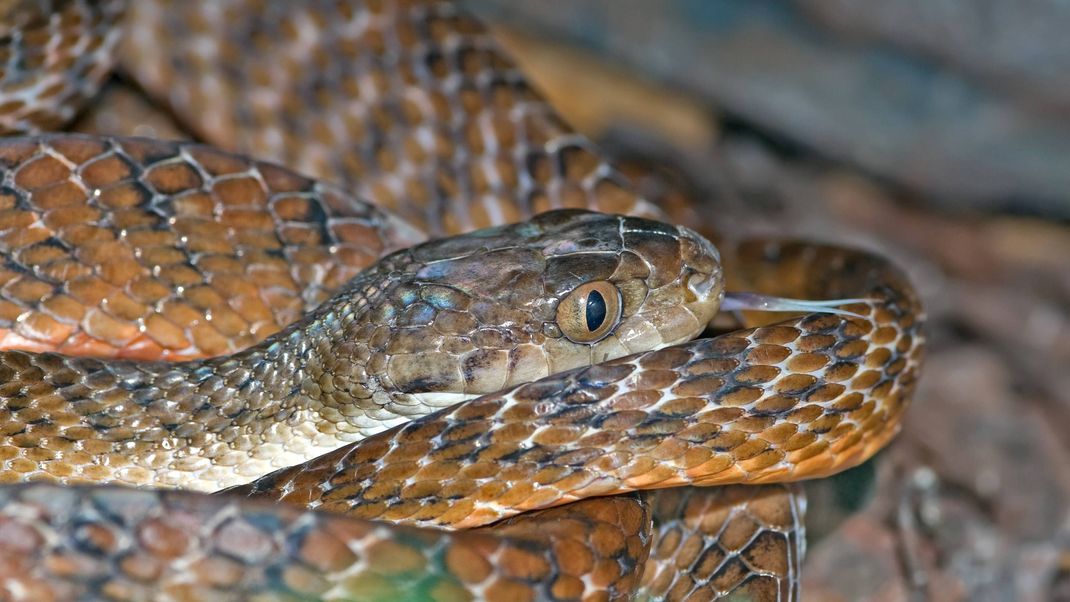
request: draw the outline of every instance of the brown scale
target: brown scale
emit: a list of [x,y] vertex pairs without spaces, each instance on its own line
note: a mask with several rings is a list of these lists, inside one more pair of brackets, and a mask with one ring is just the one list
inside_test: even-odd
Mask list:
[[[246,482],[277,468],[297,464],[391,425],[458,401],[590,363],[593,357],[620,357],[633,348],[649,348],[696,337],[713,317],[720,299],[720,268],[713,248],[689,231],[648,220],[573,210],[543,213],[521,224],[433,241],[389,254],[351,280],[343,291],[273,337],[236,354],[187,362],[141,362],[10,350],[0,351],[0,424],[0,482],[47,478],[65,483],[100,482],[177,487],[207,491]],[[585,278],[637,292],[638,303],[623,303],[617,332],[592,343],[575,343],[557,332],[556,308]]]
[[801,527],[800,491],[796,486],[770,485],[757,487],[677,488],[659,491],[651,497],[653,518],[657,529],[637,599],[651,599],[673,601],[703,599],[707,600],[730,595],[749,600],[789,600],[798,595],[797,591],[804,534]]
[[[915,386],[923,345],[918,299],[903,277],[883,260],[867,254],[805,244],[775,245],[757,242],[740,249],[741,266],[760,272],[765,262],[797,264],[833,298],[868,297],[871,301],[847,306],[864,318],[817,314],[647,352],[565,372],[454,406],[347,446],[296,467],[276,471],[236,491],[318,508],[402,524],[455,528],[479,526],[519,512],[553,506],[587,496],[642,489],[692,485],[780,482],[827,476],[868,459],[894,435]],[[822,357],[803,361],[799,372],[776,361],[801,352]],[[651,372],[665,370],[668,378],[650,378]]]
[[[696,358],[676,347],[648,354],[638,363],[646,369],[637,377],[627,358],[591,369],[582,389],[550,378],[502,396],[490,396],[366,440],[295,469],[279,471],[240,491],[404,524],[469,525],[493,521],[503,513],[561,503],[571,496],[688,482],[693,473],[703,483],[792,479],[825,475],[868,458],[893,435],[914,386],[923,345],[916,297],[900,274],[875,257],[828,247],[758,242],[742,246],[737,256],[758,282],[775,273],[782,261],[806,270],[804,282],[819,281],[835,296],[853,296],[868,292],[884,300],[869,310],[857,304],[849,309],[870,314],[874,323],[827,316],[811,316],[681,346],[704,351]],[[671,489],[654,493],[654,507],[672,506],[677,498],[715,501],[687,503],[675,523],[657,512],[653,550],[661,550],[663,568],[679,562],[678,573],[648,570],[643,583],[650,595],[679,599],[689,593],[703,599],[746,593],[762,600],[795,598],[802,543],[800,502],[792,489],[731,487],[720,489]],[[800,373],[786,373],[783,379],[750,379],[740,388],[734,377],[786,356],[775,347],[805,348],[801,369],[824,367],[823,379],[797,384]],[[650,422],[632,414],[659,398],[659,393],[635,390],[638,382],[664,388],[664,379],[650,374],[671,369],[687,376],[670,388],[677,403],[659,406],[673,414]],[[592,406],[624,407],[600,422],[602,428],[626,430],[613,436],[587,435],[573,422],[600,415]],[[686,547],[662,542],[674,533],[695,540]],[[444,505],[435,498],[456,493],[472,497]],[[559,405],[531,410],[564,389]],[[498,428],[499,421],[516,418],[518,426]],[[707,563],[693,563],[700,543]],[[687,402],[694,395],[711,396],[700,405]],[[512,454],[520,440],[526,440],[523,455]],[[419,442],[438,435],[430,448]],[[554,430],[555,414],[565,422]],[[697,411],[698,423],[686,418]],[[535,485],[525,479],[538,474]]]
[[623,178],[598,155],[591,143],[568,128],[498,47],[482,25],[448,2],[293,3],[251,0],[222,4],[208,0],[137,3],[131,7],[120,57],[122,68],[152,95],[164,101],[199,137],[222,147],[274,160],[304,173],[344,184],[358,195],[390,209],[432,235],[451,234],[522,219],[553,208],[585,208],[655,217],[663,214],[629,190]]
[[[320,458],[293,471],[277,473],[258,481],[251,489],[269,494],[272,487],[292,501],[351,511],[360,516],[428,524],[475,526],[513,513],[557,504],[576,496],[695,482],[705,484],[819,477],[867,458],[891,436],[913,383],[921,343],[916,299],[898,274],[881,260],[859,253],[801,244],[753,243],[736,254],[737,265],[760,281],[784,265],[792,265],[808,274],[801,282],[819,282],[827,294],[844,297],[872,294],[874,305],[857,304],[849,309],[871,316],[863,321],[817,315],[618,360],[577,373],[553,376],[503,395],[493,394]],[[16,382],[31,383],[38,368],[63,383],[62,367],[34,360]],[[598,433],[588,436],[583,422],[597,404],[607,405]],[[800,360],[794,368],[770,370],[790,357]],[[399,489],[395,479],[417,477],[408,490]],[[514,456],[518,442],[531,439],[523,455]],[[19,461],[30,465],[50,459],[27,456]],[[41,160],[36,153],[25,154],[26,165]],[[706,585],[724,591],[728,580]],[[455,495],[471,496],[456,503],[444,500]],[[414,469],[412,460],[432,462]],[[35,423],[33,416],[19,416],[22,422]],[[556,425],[555,410],[567,422]],[[789,295],[799,289],[774,291]],[[821,378],[803,372],[817,370]]]
[[[191,77],[184,84],[171,85],[171,91],[186,87],[191,92],[187,98],[173,93],[169,100],[176,114],[203,136],[228,146],[249,148],[250,140],[262,145],[255,152],[283,159],[291,166],[298,165],[304,171],[339,181],[358,180],[352,184],[366,196],[385,203],[391,203],[413,221],[446,231],[464,230],[474,225],[528,215],[531,211],[550,206],[585,203],[592,208],[623,211],[632,206],[645,213],[653,212],[648,204],[635,198],[604,165],[586,141],[573,135],[554,117],[551,109],[524,84],[523,78],[508,60],[500,55],[479,24],[464,16],[454,7],[444,3],[386,3],[383,9],[379,3],[370,3],[370,10],[387,10],[393,20],[384,21],[388,29],[371,32],[370,48],[389,48],[406,52],[411,51],[412,39],[401,35],[399,41],[388,35],[400,22],[400,31],[405,32],[407,24],[431,22],[441,36],[461,40],[460,47],[469,59],[446,51],[442,60],[435,59],[434,64],[456,69],[467,59],[468,68],[483,63],[482,73],[493,77],[471,77],[476,70],[461,76],[466,81],[474,80],[473,87],[480,93],[452,96],[432,107],[467,107],[471,113],[459,119],[456,127],[443,130],[433,120],[443,113],[423,109],[423,114],[409,106],[407,113],[398,113],[407,95],[419,95],[421,86],[431,84],[428,89],[436,90],[439,85],[428,78],[416,82],[412,72],[399,71],[404,77],[394,77],[394,73],[379,66],[367,71],[367,78],[349,81],[346,93],[356,92],[366,110],[357,122],[346,124],[344,137],[341,128],[333,128],[337,114],[348,120],[348,106],[330,99],[313,111],[315,116],[301,118],[312,122],[310,128],[300,121],[284,120],[282,124],[270,122],[278,117],[271,112],[237,109],[239,114],[235,117],[234,103],[214,101],[225,96],[220,92],[225,89],[227,98],[244,99],[237,94],[254,84],[246,74],[256,70],[260,88],[268,96],[267,104],[283,102],[290,115],[304,115],[302,103],[287,102],[271,96],[307,101],[310,97],[288,93],[292,81],[303,81],[301,76],[310,71],[300,61],[321,61],[335,51],[329,48],[309,54],[291,52],[296,29],[287,18],[276,17],[284,35],[274,37],[266,36],[256,41],[261,52],[247,53],[240,47],[248,37],[241,33],[224,44],[220,53],[230,65],[243,60],[254,69],[241,74],[242,82],[236,85],[225,77],[217,78],[219,62],[198,57],[193,48],[207,40],[195,38],[191,32],[199,30],[203,33],[216,26],[205,25],[214,21],[194,16],[194,10],[176,11],[169,16],[157,12],[152,2],[138,3],[133,29],[133,35],[126,40],[140,51],[124,53],[124,65],[129,73],[141,73],[148,78],[140,83],[150,91],[154,89],[152,78],[154,73],[167,77],[174,76],[170,53],[185,59],[178,61],[183,71],[182,77]],[[510,153],[487,151],[486,139],[480,141],[469,115],[480,115],[472,110],[492,112],[496,104],[486,99],[493,97],[526,117],[519,122],[507,123],[499,117],[492,122],[490,129],[499,140],[517,141],[517,132],[526,133],[537,143],[529,146],[522,140],[517,147],[522,151],[513,154],[513,165],[509,166]],[[388,132],[383,138],[388,142],[378,150],[369,150],[358,142],[349,153],[325,152],[338,145],[334,137],[341,137],[341,146],[346,147],[345,141],[350,134],[364,135],[370,129],[385,128]],[[785,285],[796,281],[781,279],[781,272],[776,276],[756,278],[762,285],[751,288],[784,294],[783,289],[803,290],[801,286]],[[809,447],[811,437],[787,432],[793,427],[781,425],[780,430],[766,428],[765,435],[775,439],[788,437],[791,446]],[[420,125],[429,125],[434,132],[432,149],[440,154],[432,153],[412,141]],[[292,311],[292,296],[274,295],[262,300],[274,313]],[[916,357],[899,357],[884,372],[912,371]],[[766,410],[786,410],[790,405],[784,397],[774,395],[760,402]],[[263,14],[262,2],[233,3],[231,10]],[[116,348],[97,343],[78,349],[90,353],[113,354]],[[510,183],[518,180],[530,180],[522,196],[497,183]],[[873,351],[868,360],[872,365],[888,365],[883,356],[892,352],[887,349]],[[789,590],[797,586],[796,573],[776,575],[781,588],[787,583]],[[343,21],[313,16],[319,8],[311,8],[311,23],[320,27]],[[721,585],[698,586],[702,596],[709,597],[724,591]],[[813,362],[814,352],[804,352],[810,354],[793,365],[792,370],[804,370]],[[857,398],[842,399],[841,409],[864,409]],[[267,83],[271,77],[270,68],[279,65],[293,65],[282,75]],[[271,55],[262,51],[284,40],[288,50]],[[876,371],[870,370],[858,378],[860,386],[880,377]],[[353,52],[344,36],[332,39],[343,48],[338,52]],[[821,335],[806,337],[802,344],[820,347]],[[212,126],[197,125],[201,113],[215,120]],[[232,24],[251,21],[237,12],[229,20]],[[529,165],[516,158],[531,151],[535,155]],[[820,428],[843,428],[826,417]],[[794,503],[791,491],[778,495],[784,503]],[[846,379],[848,369],[837,368],[831,374]],[[828,296],[818,287],[809,289],[811,295]],[[236,271],[229,274],[236,282],[247,275]],[[768,358],[770,351],[766,349],[756,354],[755,359]],[[799,554],[801,547],[784,549],[784,554]],[[505,73],[507,85],[502,85],[494,74]],[[156,23],[149,29],[139,29],[136,23]],[[757,599],[763,599],[770,590],[756,589],[749,593],[764,593]],[[400,184],[391,169],[405,173]],[[267,56],[257,71],[255,64],[258,56]],[[800,411],[795,419],[815,418]],[[764,274],[776,272],[766,261]],[[330,38],[314,36],[313,44]],[[211,3],[202,2],[200,8],[212,9]],[[921,342],[915,336],[914,349],[920,348]],[[758,502],[743,501],[735,503],[747,506]],[[357,82],[369,93],[362,96]],[[293,89],[309,89],[303,82]],[[167,26],[160,26],[160,18],[167,19]],[[155,90],[165,90],[167,85],[156,85]],[[905,355],[911,344],[903,342]],[[751,583],[744,574],[740,583]],[[718,490],[702,490],[708,496]],[[414,164],[419,169],[400,169]],[[216,19],[214,23],[224,23],[229,19]],[[524,102],[518,105],[515,98],[525,98]],[[135,58],[143,62],[141,67],[134,63]],[[472,207],[471,211],[462,211],[460,207]],[[731,261],[727,261],[729,268],[737,267]],[[291,127],[293,123],[301,123],[300,128]],[[742,450],[751,454],[757,448]],[[186,318],[197,320],[191,312]],[[505,205],[496,205],[494,201],[503,201]],[[487,85],[487,80],[495,82],[493,86]],[[421,57],[408,57],[417,62]],[[406,194],[398,195],[397,190],[403,190]],[[357,69],[365,69],[363,62]],[[357,63],[350,61],[347,68]],[[791,255],[784,258],[793,262]],[[749,395],[744,391],[739,398]],[[466,50],[471,46],[476,52]]]
[[0,239],[6,261],[0,269],[0,346],[81,355],[179,359],[230,353],[255,343],[296,319],[385,252],[419,241],[419,235],[382,211],[339,190],[281,168],[198,145],[136,140],[67,137],[6,140],[0,143]]
[[123,16],[125,0],[4,0],[0,5],[0,136],[51,130],[63,126],[98,92],[114,61],[113,52],[120,33],[117,24]]
[[356,601],[405,600],[454,601],[480,599],[504,602],[539,600],[623,600],[633,591],[646,561],[651,524],[648,506],[633,496],[591,499],[572,506],[519,517],[489,532],[450,533],[389,527],[366,521],[190,493],[26,485],[0,489],[0,569],[6,593],[17,592],[28,600],[106,599],[157,600],[255,599],[259,600],[340,599]]

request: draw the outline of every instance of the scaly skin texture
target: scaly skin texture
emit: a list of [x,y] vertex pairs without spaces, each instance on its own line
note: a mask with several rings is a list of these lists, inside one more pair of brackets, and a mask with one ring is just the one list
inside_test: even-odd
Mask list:
[[383,254],[420,241],[423,236],[389,214],[336,188],[280,168],[199,145],[132,139],[64,135],[6,139],[0,142],[0,227],[6,263],[0,271],[0,336],[3,347],[81,355],[179,359],[230,353],[259,342],[319,303]]
[[[756,420],[750,417],[751,426],[762,426],[761,418],[780,424],[764,431],[746,427],[758,435],[749,438],[729,437],[717,445],[736,460],[726,469],[738,476],[740,469],[749,470],[760,478],[764,466],[768,468],[767,460],[754,461],[769,449],[759,451],[772,439],[796,447],[796,457],[817,458],[826,452],[849,451],[851,441],[865,448],[869,447],[849,428],[840,428],[840,423],[849,423],[861,418],[878,432],[872,439],[877,440],[884,436],[879,433],[880,428],[892,428],[905,394],[912,385],[920,339],[914,337],[909,345],[899,345],[911,333],[915,333],[918,323],[901,311],[905,308],[917,309],[908,288],[898,297],[894,287],[903,284],[897,275],[879,260],[865,255],[847,253],[841,250],[803,245],[775,245],[765,243],[744,247],[740,256],[753,263],[747,267],[758,268],[780,265],[779,261],[796,262],[799,266],[808,267],[813,278],[823,281],[834,290],[848,294],[874,286],[887,298],[872,314],[887,312],[888,317],[878,319],[882,326],[871,328],[862,338],[852,339],[850,335],[834,343],[827,341],[827,332],[847,327],[842,318],[814,317],[802,318],[794,322],[803,330],[808,323],[814,332],[795,339],[822,348],[818,355],[837,356],[839,360],[819,371],[827,378],[831,372],[851,373],[850,384],[878,383],[868,389],[874,399],[864,399],[854,410],[839,403],[853,396],[841,396],[841,400],[802,404],[796,408],[783,407],[783,399],[795,396],[782,394],[762,399],[776,401],[777,409],[762,406],[762,401],[754,401],[739,408],[711,407],[704,413],[724,417],[743,416],[727,426],[747,425],[746,411],[772,410],[769,414]],[[739,499],[741,489],[723,490],[668,490],[655,498],[669,501],[653,502],[655,507],[672,506],[674,497],[697,500],[693,503],[684,503],[684,515],[668,515],[664,509],[654,550],[662,550],[654,556],[662,559],[659,566],[674,564],[680,569],[674,576],[657,578],[664,571],[648,570],[644,582],[651,592],[665,591],[666,581],[683,584],[670,588],[670,598],[678,598],[683,590],[711,593],[748,591],[772,599],[791,590],[797,571],[792,558],[797,549],[791,540],[799,535],[796,510],[790,503],[793,498],[772,492],[765,503],[760,502],[767,497],[751,491],[757,498]],[[807,364],[821,363],[812,356],[798,355],[782,357],[783,352],[771,347],[770,335],[783,342],[787,337],[788,326],[780,325],[756,330],[749,336],[734,334],[717,341],[700,341],[689,345],[703,347],[711,354],[703,362],[706,369],[716,371],[738,367],[728,375],[739,385],[739,377],[770,363],[791,365],[791,359],[802,357]],[[678,454],[681,444],[666,445],[667,441],[679,440],[679,436],[664,427],[681,422],[682,413],[676,412],[671,415],[663,413],[645,425],[650,431],[641,437],[632,437],[630,441],[641,441],[640,447],[655,445],[654,450],[663,449]],[[553,477],[573,471],[573,465],[566,465],[563,471],[551,466],[544,466],[536,471],[535,486],[521,482],[510,483],[513,489],[522,491],[516,498],[534,499],[528,493],[537,489],[544,491],[556,488],[562,481],[553,482]],[[530,471],[538,467],[522,465],[523,460],[536,458],[551,447],[541,444],[534,451],[504,459],[506,468],[519,476],[525,470]],[[696,362],[690,362],[691,370],[683,370],[686,382],[708,390],[724,379],[720,377],[709,379],[710,374],[695,372]],[[573,397],[580,405],[569,414],[568,419],[583,418],[592,400],[578,389]],[[478,470],[467,464],[462,478],[450,479],[449,484],[456,488],[471,487],[473,478],[478,477]],[[590,562],[570,557],[562,559],[562,549],[557,546],[545,562],[561,562],[573,566],[590,566]],[[691,439],[698,434],[706,444],[718,440],[715,428],[693,429],[683,434]],[[452,432],[461,439],[445,448],[450,451],[462,451],[473,439],[467,439],[463,425]],[[825,386],[813,382],[805,393],[797,391],[800,396],[816,402]],[[650,371],[642,378],[649,385],[658,385],[659,374],[665,368],[647,364]],[[555,376],[527,388],[542,386],[548,390],[551,401],[561,396],[554,393]],[[701,538],[690,545],[672,545],[674,533]],[[384,479],[381,491],[394,496],[390,471],[377,475]],[[392,452],[382,457],[393,466],[405,468],[398,453]],[[886,342],[882,345],[873,345],[864,350],[856,344],[858,340],[869,340],[875,337]],[[272,475],[256,484],[257,488],[278,485],[279,475]],[[34,515],[34,528],[44,528],[40,523],[51,524],[52,519]],[[840,268],[845,260],[858,267],[858,271],[831,271]],[[610,450],[610,455],[602,455],[613,463],[622,457],[618,450]],[[651,355],[679,355],[679,348],[669,348]],[[640,479],[647,479],[665,464],[660,464],[652,470],[638,475]],[[632,404],[649,395],[639,394],[631,397],[627,411],[632,411]],[[695,563],[695,546],[700,546],[704,551],[700,556],[705,562]],[[573,453],[573,459],[583,460],[592,451]],[[534,597],[539,590],[529,584],[523,591]],[[823,461],[810,466],[826,471],[831,466]],[[746,347],[744,340],[764,340],[763,344]],[[291,501],[299,501],[295,489],[286,493]],[[207,578],[194,573],[196,583],[211,582]],[[322,469],[322,462],[314,463],[301,469]],[[899,334],[891,340],[886,340],[888,331],[888,327]],[[817,407],[823,408],[821,417],[811,421]],[[438,468],[450,469],[450,462],[439,462]],[[560,507],[562,512],[572,512],[574,505]],[[614,366],[586,370],[614,371]],[[343,473],[339,486],[347,486],[344,479],[351,478]],[[737,387],[736,391],[752,391],[754,387]],[[175,564],[165,563],[165,567],[183,567],[177,560]],[[483,452],[489,457],[494,454],[488,446]],[[555,437],[551,435],[543,442],[553,444]],[[300,487],[301,483],[287,480],[288,485]],[[333,494],[339,493],[334,484],[329,484]],[[859,373],[858,364],[870,369]],[[535,528],[540,532],[547,529],[546,524]],[[556,432],[567,434],[567,425]],[[657,443],[658,434],[669,434]],[[558,455],[554,460],[567,461],[566,457]],[[730,359],[725,357],[725,350],[732,350]],[[553,417],[553,407],[549,407],[547,416]],[[60,523],[60,533],[69,533]],[[677,383],[669,388],[680,392]],[[541,487],[544,481],[550,483],[550,488]],[[772,510],[762,511],[763,506],[771,506]],[[685,452],[683,466],[689,463]],[[793,369],[797,371],[802,367],[796,363]],[[317,480],[309,479],[315,489]],[[157,532],[153,531],[143,537],[151,537]],[[668,383],[659,383],[659,391]],[[686,411],[686,403],[677,407]],[[453,505],[444,505],[447,513]],[[57,587],[65,581],[57,578]],[[359,514],[363,512],[358,506],[354,511]],[[726,348],[722,341],[732,341]],[[516,599],[503,595],[499,599]],[[603,383],[596,391],[606,389]],[[787,361],[776,362],[778,356]],[[558,411],[558,419],[566,417]],[[860,330],[867,330],[862,321]],[[733,523],[741,526],[728,529]],[[348,502],[343,502],[347,509],[351,506]],[[511,590],[510,596],[516,595],[516,590]],[[724,539],[727,534],[736,538]],[[438,440],[451,439],[448,435]],[[556,439],[567,441],[567,436]],[[559,519],[548,524],[559,524]],[[618,360],[617,365],[628,364]],[[884,416],[885,422],[875,416]],[[777,558],[785,559],[779,565]],[[162,590],[150,589],[156,594]],[[837,273],[850,275],[837,277]],[[616,425],[626,427],[627,422]],[[397,506],[402,511],[404,503]],[[498,499],[506,503],[510,499]],[[825,321],[824,325],[813,323]],[[154,599],[150,594],[145,599]],[[166,582],[154,581],[158,585]]]
[[750,487],[696,488],[692,487],[661,490],[651,497],[653,518],[656,529],[640,589],[634,597],[639,600],[666,600],[711,599],[732,595],[745,600],[789,600],[795,595],[805,543],[801,529],[803,509],[800,505],[801,495],[797,486],[770,485]]
[[331,2],[175,0],[132,3],[120,57],[123,69],[152,95],[164,101],[198,136],[219,146],[274,160],[305,173],[344,184],[360,196],[389,209],[432,235],[454,234],[495,224],[515,222],[554,208],[583,208],[648,217],[661,217],[664,213],[632,192],[622,177],[598,154],[591,143],[568,128],[524,78],[483,27],[453,3],[437,1]]
[[[391,254],[350,281],[339,294],[272,338],[234,355],[182,363],[148,362],[72,357],[51,353],[0,351],[1,480],[9,481],[46,478],[69,482],[86,481],[180,487],[208,491],[248,481],[278,467],[298,464],[412,416],[433,412],[438,400],[457,401],[641,349],[658,348],[696,337],[716,312],[722,293],[721,272],[714,247],[690,231],[647,220],[576,211],[546,213],[524,223],[434,241]],[[593,344],[575,344],[564,337],[555,322],[556,305],[577,286],[592,279],[614,283],[624,297],[621,321],[613,334]]]
[[623,599],[634,589],[647,555],[651,524],[648,506],[633,496],[590,499],[564,510],[556,509],[521,517],[490,532],[447,533],[394,527],[320,513],[291,510],[267,504],[177,492],[138,491],[115,488],[61,488],[43,485],[24,485],[0,490],[0,573],[5,577],[0,592],[4,600],[56,601],[82,599],[189,600],[287,600],[328,599],[366,602],[444,600]]
[[[343,184],[431,233],[454,233],[529,217],[537,211],[566,206],[661,216],[659,210],[636,196],[586,140],[567,129],[480,25],[447,1],[310,3],[253,0],[176,2],[145,0],[129,11],[121,58],[125,72],[151,93],[166,99],[175,115],[202,138],[228,148],[253,152]],[[0,319],[5,345],[37,351],[61,348],[65,354],[180,359],[233,353],[268,337],[322,302],[378,255],[423,239],[416,229],[331,186],[261,163],[187,144],[66,141],[33,146],[43,159],[25,172],[31,187],[3,180],[5,269],[0,295]],[[656,520],[651,559],[640,595],[709,599],[737,593],[764,600],[795,599],[802,542],[800,503],[793,489],[732,487],[721,489],[670,488],[650,495]],[[822,415],[813,421],[812,392],[799,395],[795,406],[757,417],[792,423],[805,452],[821,459],[869,409],[889,438],[911,386],[920,352],[919,322],[900,321],[895,349],[881,342],[889,330],[869,324],[864,375],[877,371],[879,383],[865,389],[867,376],[850,378],[865,400],[855,411],[820,402]],[[865,255],[833,249],[771,243],[726,249],[731,287],[797,297],[854,296],[867,289],[836,272],[860,274],[903,294],[907,314],[918,311],[912,293],[895,271]],[[466,587],[470,596],[507,600],[554,596],[564,599],[623,597],[635,583],[590,559],[608,542],[630,538],[622,522],[602,521],[600,531],[621,534],[587,539],[575,523],[572,544],[543,547],[519,565],[471,556],[447,570],[479,565],[489,571],[482,582],[510,582],[507,588]],[[222,572],[195,571],[189,557],[138,549],[132,559],[97,570],[117,579],[140,561],[193,584],[177,592],[209,597],[220,582],[228,597],[237,596],[235,564],[212,555]],[[86,529],[110,519],[95,516],[87,523],[58,522],[56,537],[79,550],[78,561],[44,560],[33,567],[42,576],[31,599],[45,599],[48,587],[87,586],[74,569],[104,553],[87,543]],[[76,45],[57,45],[55,74],[67,68],[66,90],[93,89],[94,77],[79,77],[91,59],[106,65],[110,37],[70,30]],[[740,353],[711,361],[738,362],[737,370],[709,379],[771,377],[769,347],[736,337]],[[27,437],[16,467],[32,471],[42,461],[95,463],[74,444],[52,436],[56,450],[33,450],[35,439]],[[547,589],[547,579],[502,577],[518,567],[554,566],[588,585],[604,577],[610,590]],[[167,551],[168,533],[123,522],[112,532]],[[740,464],[771,435],[768,429],[716,453]],[[159,600],[171,595],[152,571],[140,573],[133,598]],[[553,509],[555,520],[531,519],[533,533],[550,531],[572,512],[582,517],[589,502]],[[804,351],[777,363],[776,383],[815,360]],[[0,4],[0,14],[33,16],[52,10],[17,0]],[[57,10],[114,10],[120,2],[56,2]],[[6,58],[27,52],[21,41],[59,39],[2,37],[0,51]],[[359,557],[347,570],[390,571],[389,559]],[[275,570],[307,577],[307,562],[284,555]],[[262,567],[245,553],[240,563],[253,593]],[[6,584],[31,573],[27,565],[1,564]],[[82,194],[109,190],[108,206],[95,210]],[[41,530],[56,522],[48,515],[19,514]],[[34,551],[9,549],[0,555],[0,564],[21,559]],[[735,383],[763,389],[761,402],[780,403],[764,383]],[[713,387],[709,401],[721,405],[732,393]],[[116,503],[105,488],[100,509]],[[205,426],[190,419],[182,427],[196,432]],[[113,111],[112,122],[124,123],[128,115]],[[441,599],[465,598],[450,588]],[[121,455],[101,455],[106,461],[125,462]],[[861,457],[883,440],[875,435]],[[879,307],[870,316],[885,325]],[[213,498],[196,504],[229,505]],[[98,441],[89,451],[112,449]],[[798,352],[798,342],[777,346]]]
[[[871,456],[893,436],[915,385],[923,345],[916,297],[899,274],[877,257],[806,245],[764,248],[806,262],[811,255],[827,260],[813,265],[809,277],[822,279],[830,294],[847,297],[867,296],[874,300],[847,307],[867,319],[814,315],[638,354],[557,374],[535,382],[466,402],[347,446],[298,467],[282,469],[235,491],[363,517],[421,526],[468,527],[482,525],[522,511],[549,507],[592,495],[686,485],[780,482],[825,476],[854,465]],[[837,256],[852,263],[860,271],[819,272]]]
[[117,25],[123,15],[125,0],[1,0],[0,5],[0,136],[45,131],[63,126],[98,92],[114,61],[114,49],[121,35]]

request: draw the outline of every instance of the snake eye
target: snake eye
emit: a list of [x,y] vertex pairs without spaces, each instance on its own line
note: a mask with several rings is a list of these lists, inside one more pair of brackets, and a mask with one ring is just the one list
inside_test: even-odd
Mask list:
[[557,310],[557,324],[567,339],[577,343],[594,343],[607,336],[620,321],[622,309],[621,294],[615,285],[606,281],[597,281],[582,284],[567,295],[559,304]]

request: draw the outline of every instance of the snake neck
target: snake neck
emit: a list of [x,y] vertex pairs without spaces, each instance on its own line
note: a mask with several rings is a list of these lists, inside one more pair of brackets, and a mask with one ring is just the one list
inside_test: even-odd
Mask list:
[[405,278],[389,270],[372,269],[358,276],[343,291],[298,321],[253,347],[233,355],[192,362],[184,368],[192,383],[211,386],[221,382],[230,400],[242,400],[236,419],[255,424],[287,423],[304,426],[315,438],[349,442],[389,427],[380,409],[396,396],[382,383],[383,359],[372,352],[377,319],[385,300],[397,295],[396,289],[404,284]]
[[[6,427],[0,442],[0,479],[75,479],[211,491],[249,481],[276,468],[298,464],[389,425],[368,428],[383,388],[368,376],[372,369],[367,340],[362,339],[375,320],[379,296],[396,294],[384,282],[404,279],[386,278],[374,270],[358,278],[344,292],[294,324],[256,346],[230,356],[180,363],[109,360],[20,351],[0,351],[0,420]],[[31,461],[39,468],[27,473],[18,462]],[[41,462],[42,448],[52,455]]]

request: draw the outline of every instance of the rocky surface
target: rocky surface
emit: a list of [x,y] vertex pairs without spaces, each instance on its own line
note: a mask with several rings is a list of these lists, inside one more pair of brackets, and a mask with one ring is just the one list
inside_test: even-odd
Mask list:
[[1064,76],[1070,53],[1063,31],[1070,25],[1070,9],[1055,0],[1032,0],[1010,3],[993,0],[938,1],[908,0],[871,5],[840,0],[669,0],[654,4],[640,0],[551,0],[523,3],[500,0],[467,0],[471,6],[541,36],[572,41],[660,82],[685,90],[731,114],[825,155],[854,165],[923,194],[928,203],[949,207],[1025,208],[1035,213],[1070,217],[1070,174],[1064,163],[1070,155],[1070,88]]

